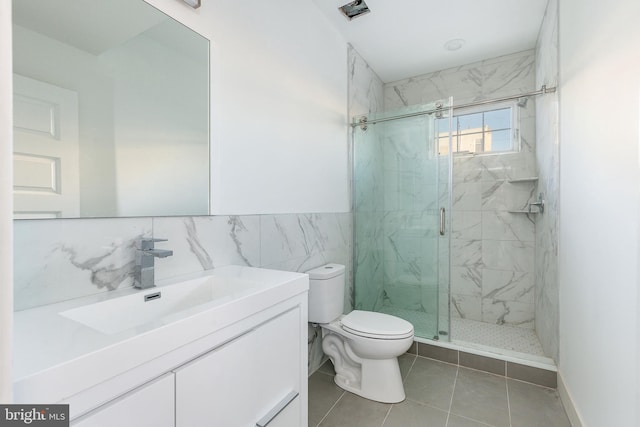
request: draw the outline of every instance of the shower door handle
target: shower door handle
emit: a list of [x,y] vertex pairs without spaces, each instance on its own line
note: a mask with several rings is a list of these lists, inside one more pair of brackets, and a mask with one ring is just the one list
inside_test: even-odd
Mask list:
[[445,212],[445,208],[443,207],[441,208],[440,209],[440,235],[443,236],[445,235],[445,229],[446,221]]

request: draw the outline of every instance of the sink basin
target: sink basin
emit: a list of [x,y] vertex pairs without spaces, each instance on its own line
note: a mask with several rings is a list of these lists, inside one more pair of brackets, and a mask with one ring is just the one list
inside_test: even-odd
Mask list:
[[239,295],[249,291],[260,284],[256,281],[225,277],[209,276],[169,285],[142,290],[131,295],[123,296],[61,312],[58,314],[105,334],[115,334],[130,329],[149,324],[166,324],[197,311],[200,306],[214,302],[220,304],[233,299]]

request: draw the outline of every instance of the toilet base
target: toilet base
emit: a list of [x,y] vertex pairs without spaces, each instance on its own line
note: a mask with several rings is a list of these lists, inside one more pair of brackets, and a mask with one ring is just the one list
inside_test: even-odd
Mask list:
[[398,403],[405,400],[405,394],[398,362],[397,357],[392,359],[374,360],[361,360],[361,373],[359,381],[352,381],[345,377],[339,374],[335,374],[334,381],[338,386],[347,391],[368,399],[384,403]]

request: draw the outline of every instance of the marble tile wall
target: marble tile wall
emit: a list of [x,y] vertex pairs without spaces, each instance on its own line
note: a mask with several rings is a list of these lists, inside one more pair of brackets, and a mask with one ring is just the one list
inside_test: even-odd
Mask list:
[[121,288],[133,286],[133,274],[136,246],[140,238],[152,236],[152,219],[147,218],[125,219],[101,219],[21,220],[14,220],[14,310],[21,310]]
[[[541,96],[536,105],[537,164],[539,173],[538,189],[545,194],[545,214],[538,217],[536,224],[536,248],[535,281],[536,285],[535,300],[536,315],[535,320],[535,328],[545,353],[557,361],[559,360],[559,295],[558,272],[558,211],[559,165],[558,106],[558,93]],[[544,84],[548,87],[556,87],[558,83],[558,0],[549,0],[537,44],[536,57],[536,83],[538,87]]]
[[134,256],[137,244],[142,237],[167,238],[167,242],[156,243],[157,247],[172,249],[175,255],[156,261],[156,279],[164,279],[232,264],[303,272],[328,262],[342,263],[347,266],[347,284],[351,282],[351,213],[323,213],[311,214],[135,218],[43,220],[20,220],[15,222],[15,299],[16,311],[126,287],[133,286]]
[[[384,297],[383,304],[396,309],[418,311],[434,315],[438,312],[438,252],[439,236],[438,231],[439,213],[437,177],[437,167],[438,161],[433,144],[425,144],[433,130],[426,126],[424,116],[398,121],[392,121],[384,124],[382,129],[384,144],[383,152],[384,210],[383,239],[384,275]],[[411,108],[403,107],[400,111],[409,113]],[[436,335],[437,330],[428,331],[429,335]]]
[[[373,310],[382,305],[383,295],[383,257],[384,195],[383,174],[383,138],[372,127],[366,134],[354,129],[350,135],[351,153],[356,155],[352,172],[356,184],[352,191],[354,218],[354,239],[355,243],[354,260],[354,292],[355,296],[354,307],[358,309]],[[383,84],[380,79],[353,47],[349,46],[348,52],[349,68],[348,88],[349,92],[348,112],[350,119],[360,116],[381,111],[383,106]]]
[[453,96],[455,104],[459,104],[502,96],[514,95],[530,91],[534,82],[535,54],[533,50],[529,50],[461,66],[429,73],[398,81],[386,83],[384,90],[384,103],[385,111],[389,111],[406,106],[428,103]]
[[[535,220],[533,215],[508,212],[512,210],[526,210],[529,202],[536,197],[536,181],[514,183],[512,179],[537,176],[535,154],[535,100],[529,99],[525,107],[519,108],[521,149],[518,153],[454,157],[451,227],[451,315],[486,322],[534,328],[534,296]],[[453,96],[454,104],[459,104],[535,91],[535,50],[529,50],[386,84],[384,92],[385,111],[397,109]]]

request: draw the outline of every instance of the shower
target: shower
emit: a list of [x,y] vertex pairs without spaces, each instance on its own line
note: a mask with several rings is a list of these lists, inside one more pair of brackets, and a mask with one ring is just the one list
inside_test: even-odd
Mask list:
[[413,323],[417,340],[432,343],[448,343],[525,358],[545,358],[534,329],[535,295],[535,218],[543,214],[543,195],[538,192],[534,142],[535,96],[555,91],[543,86],[540,90],[453,105],[453,98],[353,118],[354,299],[356,309],[377,311],[401,317]]

